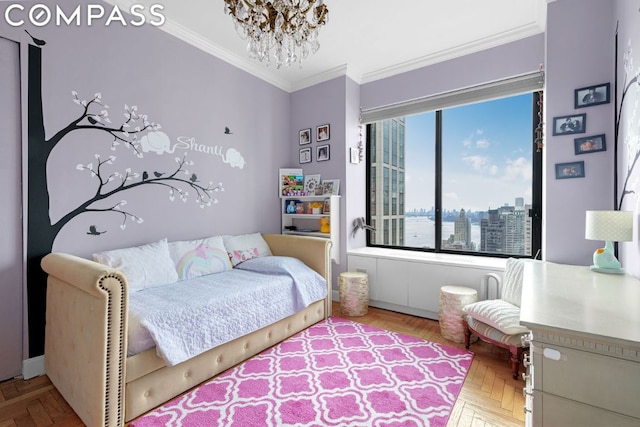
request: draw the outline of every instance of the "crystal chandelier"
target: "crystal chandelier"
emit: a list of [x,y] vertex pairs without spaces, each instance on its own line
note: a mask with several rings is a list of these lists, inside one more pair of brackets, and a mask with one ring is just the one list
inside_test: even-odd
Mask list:
[[273,59],[278,70],[283,64],[289,66],[296,61],[301,66],[302,60],[308,56],[311,50],[314,54],[320,48],[317,38],[320,27],[327,23],[328,9],[321,0],[225,0],[225,12],[233,17],[236,29],[243,39],[249,39],[247,49],[250,57],[256,58],[269,66]]

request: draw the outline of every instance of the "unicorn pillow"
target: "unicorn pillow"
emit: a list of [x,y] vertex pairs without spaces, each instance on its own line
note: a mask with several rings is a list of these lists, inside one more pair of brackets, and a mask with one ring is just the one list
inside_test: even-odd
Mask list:
[[229,257],[223,243],[222,237],[218,236],[208,238],[188,241],[169,242],[169,249],[170,255],[174,263],[179,279],[183,280],[226,271],[230,270],[232,267]]

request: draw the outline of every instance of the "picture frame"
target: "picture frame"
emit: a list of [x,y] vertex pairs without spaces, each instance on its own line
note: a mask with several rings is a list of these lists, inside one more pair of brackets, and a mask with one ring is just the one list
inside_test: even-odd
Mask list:
[[582,108],[609,103],[610,101],[610,83],[605,83],[601,84],[579,88],[574,91],[574,100],[575,108]]
[[316,195],[319,187],[322,191],[321,174],[311,174],[309,175],[305,175],[304,180],[304,190],[307,195]]
[[584,161],[575,161],[577,162],[559,163],[555,164],[555,169],[556,179],[585,178],[585,172]]
[[303,148],[299,149],[299,163],[303,164],[305,163],[309,163],[312,161],[312,157],[311,148],[309,147],[307,148]]
[[597,152],[606,151],[606,138],[605,134],[579,138],[574,139],[575,155],[592,153]]
[[300,195],[302,193],[304,180],[303,174],[303,170],[299,168],[281,168],[279,171],[279,192],[280,196]]
[[299,145],[303,145],[310,144],[311,142],[311,128],[306,128],[308,129],[303,129],[299,131]]
[[583,114],[577,114],[564,116],[554,117],[553,120],[553,135],[555,136],[573,134],[586,133],[586,114],[582,113]]
[[328,180],[323,180],[322,183],[323,191],[323,195],[337,195],[339,194],[339,190],[340,180],[338,179],[332,179]]
[[316,147],[316,158],[317,162],[326,161],[330,160],[330,146],[327,144],[323,145],[320,145]]
[[327,214],[331,212],[331,206],[330,199],[325,199],[323,205],[323,214]]
[[330,125],[328,124],[323,124],[325,125],[317,126],[316,131],[316,142],[318,142],[325,141],[330,139]]

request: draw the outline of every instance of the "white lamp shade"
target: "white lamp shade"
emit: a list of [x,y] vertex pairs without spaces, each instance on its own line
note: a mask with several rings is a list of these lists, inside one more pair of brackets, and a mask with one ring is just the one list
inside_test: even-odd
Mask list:
[[597,240],[617,242],[622,241],[633,241],[633,213],[630,211],[586,211],[586,217],[585,238],[591,240]]

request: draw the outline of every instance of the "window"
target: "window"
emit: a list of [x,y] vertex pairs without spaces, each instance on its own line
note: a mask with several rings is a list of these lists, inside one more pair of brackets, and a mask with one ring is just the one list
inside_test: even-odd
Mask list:
[[450,106],[444,108],[375,120],[367,125],[368,174],[368,223],[382,225],[368,235],[368,245],[430,251],[497,256],[534,257],[540,249],[541,175],[541,153],[536,152],[534,141],[539,109],[538,92],[517,93],[500,97],[486,96],[487,100]]

